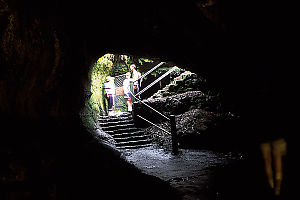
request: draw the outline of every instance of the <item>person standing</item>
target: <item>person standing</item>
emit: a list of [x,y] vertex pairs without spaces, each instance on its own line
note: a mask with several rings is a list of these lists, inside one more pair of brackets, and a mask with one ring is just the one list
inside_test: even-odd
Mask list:
[[130,72],[127,72],[125,75],[125,80],[123,81],[124,97],[126,100],[127,98],[127,102],[126,102],[128,107],[128,111],[131,112],[132,110],[131,94],[130,87],[130,82],[132,81]]
[[110,76],[109,76],[107,77],[106,78],[106,83],[104,83],[105,95],[106,98],[108,102],[108,114],[109,116],[113,115],[114,106],[114,102],[115,90],[114,78]]
[[136,70],[136,66],[137,65],[133,64],[131,66],[130,64],[130,69],[132,73],[133,85],[133,92],[134,90],[133,94],[136,95],[139,91],[141,84],[140,86],[141,82],[141,73]]

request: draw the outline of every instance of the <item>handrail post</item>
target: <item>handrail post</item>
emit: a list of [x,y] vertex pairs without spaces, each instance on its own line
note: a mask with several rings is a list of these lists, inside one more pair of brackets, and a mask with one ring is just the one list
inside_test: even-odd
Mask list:
[[177,155],[178,153],[178,146],[177,137],[176,126],[175,117],[174,115],[170,115],[171,130],[172,142],[172,151],[174,155]]

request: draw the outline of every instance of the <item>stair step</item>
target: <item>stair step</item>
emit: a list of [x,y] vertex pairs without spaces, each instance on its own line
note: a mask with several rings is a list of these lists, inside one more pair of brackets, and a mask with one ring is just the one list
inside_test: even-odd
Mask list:
[[112,136],[113,134],[114,136],[114,131],[110,130],[104,132]]
[[133,118],[132,115],[127,115],[129,116],[103,116],[98,119],[101,121],[108,121],[106,120],[113,121],[122,120],[131,119]]
[[119,149],[135,149],[139,148],[148,147],[152,145],[153,144],[145,144],[141,145],[134,145],[122,146],[116,147]]
[[121,142],[117,142],[116,145],[117,147],[124,146],[140,145],[148,144],[152,142],[148,139],[146,139],[144,140],[131,141]]
[[114,134],[113,135],[120,133],[124,133],[135,132],[139,130],[138,128],[134,127],[130,128],[118,129],[114,130]]
[[128,113],[124,114],[118,115],[110,115],[112,116],[104,115],[100,115],[100,118],[112,118],[125,117],[132,116],[132,114]]
[[149,139],[147,135],[137,135],[137,136],[121,137],[114,137],[114,140],[119,143],[120,142],[133,141],[144,140]]
[[116,125],[127,124],[134,124],[133,120],[126,120],[122,121],[113,121],[101,122],[97,123],[102,127],[112,126]]
[[110,134],[114,137],[118,137],[117,138],[133,136],[144,135],[144,131],[140,130],[132,132],[118,133],[113,134],[115,133]]
[[109,126],[105,127],[102,127],[103,131],[110,130],[124,129],[129,128],[133,128],[134,126],[134,124],[120,124],[118,125]]
[[133,121],[133,119],[125,118],[127,119],[100,119],[99,118],[98,123],[106,124],[104,123],[113,123],[111,124],[117,123],[121,123],[125,121]]

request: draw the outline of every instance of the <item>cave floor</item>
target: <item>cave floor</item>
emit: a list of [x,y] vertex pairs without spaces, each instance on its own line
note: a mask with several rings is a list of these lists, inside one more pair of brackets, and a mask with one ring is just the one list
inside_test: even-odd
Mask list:
[[224,152],[216,152],[208,150],[180,149],[179,155],[175,155],[163,149],[152,146],[146,148],[123,150],[122,155],[126,160],[134,165],[144,173],[158,177],[163,180],[168,182],[182,194],[182,199],[187,200],[195,200],[199,199],[203,200],[210,199],[223,199],[219,198],[221,191],[218,190],[218,179],[216,179],[218,169],[227,168],[244,159],[244,155],[242,153]]

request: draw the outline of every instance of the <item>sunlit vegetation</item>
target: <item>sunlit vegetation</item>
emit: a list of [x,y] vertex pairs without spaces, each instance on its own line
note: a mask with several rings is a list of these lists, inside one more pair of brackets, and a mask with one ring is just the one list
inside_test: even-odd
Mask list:
[[[115,77],[126,73],[130,71],[130,65],[135,64],[139,72],[143,74],[145,73],[159,63],[161,62],[157,60],[156,61],[146,58],[142,58],[134,56],[124,55],[110,54],[108,53],[99,58],[91,67],[90,72],[90,85],[87,89],[89,94],[87,95],[89,96],[84,109],[83,114],[81,114],[83,120],[87,127],[93,129],[96,121],[100,115],[107,115],[107,101],[104,94],[104,85],[106,77],[109,76]],[[165,63],[163,66],[152,72],[150,76],[153,78],[157,78],[166,72],[175,65],[169,63]],[[172,73],[171,77],[179,75],[184,70],[179,68]],[[148,79],[146,78],[144,81]]]
[[104,105],[103,90],[103,85],[105,81],[106,76],[110,75],[113,68],[113,61],[115,56],[112,54],[106,54],[97,60],[97,61],[92,68],[91,77],[91,92],[92,94],[90,98],[90,104],[92,108],[92,110],[96,112],[97,113],[101,113],[101,111],[105,111]]
[[89,101],[90,108],[91,107],[93,112],[98,115],[103,115],[107,114],[107,104],[104,95],[103,85],[107,76],[111,76],[114,77],[119,75],[124,74],[129,71],[130,64],[134,63],[139,69],[146,64],[144,63],[150,63],[154,61],[146,58],[140,58],[132,56],[124,55],[106,54],[99,58],[96,63],[92,66],[90,75],[91,77],[91,85],[90,90],[92,94]]

